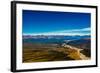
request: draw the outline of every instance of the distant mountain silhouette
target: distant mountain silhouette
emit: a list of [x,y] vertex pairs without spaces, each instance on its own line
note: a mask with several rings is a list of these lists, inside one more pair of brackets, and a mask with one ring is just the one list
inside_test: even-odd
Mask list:
[[69,40],[73,40],[85,38],[90,38],[90,35],[78,36],[79,35],[73,36],[61,35],[23,35],[24,40],[25,39],[29,38],[38,39],[60,39]]

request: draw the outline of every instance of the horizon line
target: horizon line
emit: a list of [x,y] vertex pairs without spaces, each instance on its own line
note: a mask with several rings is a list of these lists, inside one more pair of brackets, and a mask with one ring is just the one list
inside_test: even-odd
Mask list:
[[60,36],[64,36],[62,35],[67,36],[90,36],[92,34],[21,34],[24,36],[29,36],[27,35],[36,36],[40,35],[49,36],[51,35],[54,36],[52,35],[57,36],[55,35]]

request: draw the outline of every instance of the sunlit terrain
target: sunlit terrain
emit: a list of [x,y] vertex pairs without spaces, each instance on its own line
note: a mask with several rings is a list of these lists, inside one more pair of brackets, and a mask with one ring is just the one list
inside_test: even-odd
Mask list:
[[61,35],[59,39],[57,38],[58,36],[50,38],[51,37],[47,38],[49,37],[43,37],[42,35],[42,38],[38,37],[38,38],[31,37],[27,37],[25,38],[24,36],[23,47],[23,62],[26,63],[35,62],[39,62],[54,61],[63,61],[78,60],[89,60],[91,57],[90,44],[90,40],[88,37],[87,40],[85,36],[83,39],[83,37],[80,39],[73,40],[73,39],[69,41],[68,39],[68,41],[64,39],[61,40],[62,36]]

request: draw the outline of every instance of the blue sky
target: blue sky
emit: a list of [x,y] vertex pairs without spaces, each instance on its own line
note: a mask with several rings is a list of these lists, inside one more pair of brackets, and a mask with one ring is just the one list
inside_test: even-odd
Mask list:
[[90,13],[83,13],[67,12],[61,12],[45,11],[35,11],[27,10],[23,10],[23,29],[22,27],[23,34],[30,35],[90,35],[90,29],[91,21],[91,17]]

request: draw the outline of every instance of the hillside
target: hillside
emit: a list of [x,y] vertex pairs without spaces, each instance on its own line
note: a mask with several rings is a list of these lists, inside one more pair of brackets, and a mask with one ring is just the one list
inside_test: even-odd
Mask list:
[[55,44],[54,46],[54,44],[50,45],[52,44],[48,45],[50,44],[45,44],[44,46],[40,44],[41,45],[37,44],[38,45],[34,44],[36,45],[30,44],[25,45],[27,44],[25,44],[23,48],[24,48],[23,51],[23,62],[25,63],[34,62],[38,62],[53,61],[62,61],[77,60],[86,60],[91,59],[82,53],[80,52],[84,49],[74,47],[66,44],[61,44],[63,45],[59,46]]
[[83,49],[81,52],[82,53],[89,57],[91,57],[91,42],[90,38],[86,38],[84,39],[76,40],[68,42],[67,44],[75,47]]

